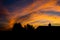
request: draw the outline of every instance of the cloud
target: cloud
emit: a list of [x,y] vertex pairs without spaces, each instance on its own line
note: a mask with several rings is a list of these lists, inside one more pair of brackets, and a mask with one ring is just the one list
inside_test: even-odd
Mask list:
[[57,0],[57,5],[60,6],[60,0]]
[[41,13],[50,14],[48,15],[53,15],[60,16],[60,12],[52,11],[40,11]]
[[4,7],[8,9],[10,12],[20,8],[22,8],[34,2],[32,1],[34,0],[3,0],[2,2]]

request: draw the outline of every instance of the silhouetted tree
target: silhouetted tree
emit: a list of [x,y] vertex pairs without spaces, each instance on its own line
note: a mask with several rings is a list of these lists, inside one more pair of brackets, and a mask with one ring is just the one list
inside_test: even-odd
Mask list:
[[19,32],[24,32],[25,30],[20,23],[15,23],[13,27],[12,31]]
[[27,25],[26,27],[25,25],[25,29],[29,32],[34,32],[35,31],[33,26],[28,24]]

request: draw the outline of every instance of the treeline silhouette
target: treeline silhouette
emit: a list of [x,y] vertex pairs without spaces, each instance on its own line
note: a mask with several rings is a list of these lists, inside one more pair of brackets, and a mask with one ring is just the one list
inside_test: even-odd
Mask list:
[[23,29],[22,25],[19,23],[15,23],[13,27],[12,32],[60,32],[60,26],[51,26],[50,22],[48,25],[49,26],[38,26],[38,28],[34,29],[33,25],[28,25],[30,24],[25,25]]

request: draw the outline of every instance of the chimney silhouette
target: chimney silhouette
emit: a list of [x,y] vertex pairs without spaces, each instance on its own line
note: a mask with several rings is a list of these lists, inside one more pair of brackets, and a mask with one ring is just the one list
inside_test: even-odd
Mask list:
[[49,23],[48,26],[51,27],[51,23]]

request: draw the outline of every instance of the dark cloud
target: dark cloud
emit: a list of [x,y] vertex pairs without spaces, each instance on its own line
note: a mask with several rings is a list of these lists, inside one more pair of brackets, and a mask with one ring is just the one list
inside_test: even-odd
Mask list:
[[3,0],[2,3],[3,1],[3,6],[9,10],[11,12],[15,10],[16,10],[17,7],[17,9],[22,8],[34,2],[32,1],[34,0]]
[[57,15],[60,16],[60,12],[52,11],[39,11],[42,13],[53,15]]
[[31,14],[27,14],[21,17],[19,18],[24,18],[28,17],[29,18]]
[[20,17],[18,17],[16,21],[22,20],[27,21],[25,20],[29,20],[29,19],[31,15],[32,14],[28,14],[24,15]]
[[32,23],[38,23],[36,22],[41,23],[46,23],[51,21],[48,20],[38,20],[30,23],[34,24]]
[[33,0],[3,0],[3,5],[8,6],[13,4],[22,5],[23,3],[23,5],[33,2]]
[[2,6],[0,9],[0,27],[7,27],[3,25],[8,25],[5,23],[9,23],[8,22],[7,16],[8,16],[6,12]]
[[59,5],[60,7],[60,0],[57,0],[57,5]]

